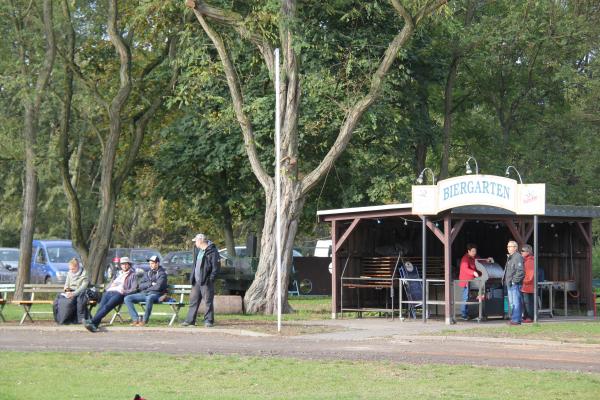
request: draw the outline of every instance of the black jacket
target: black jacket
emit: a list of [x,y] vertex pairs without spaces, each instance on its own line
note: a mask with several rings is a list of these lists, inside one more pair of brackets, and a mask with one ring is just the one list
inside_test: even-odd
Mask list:
[[167,275],[164,269],[160,265],[156,271],[154,271],[151,269],[144,274],[139,286],[141,292],[162,294],[166,292],[168,284],[167,279]]
[[[211,282],[213,284],[220,267],[220,255],[215,245],[210,241],[208,247],[204,250],[204,254],[200,268],[201,268],[200,281],[200,285],[204,286]],[[197,283],[195,278],[196,262],[198,252],[198,248],[194,247],[194,267],[190,276],[190,282],[193,286]]]

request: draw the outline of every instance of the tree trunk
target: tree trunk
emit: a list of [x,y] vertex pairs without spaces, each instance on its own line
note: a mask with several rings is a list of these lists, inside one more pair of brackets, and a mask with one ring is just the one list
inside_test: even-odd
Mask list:
[[[37,132],[39,121],[39,114],[44,93],[48,85],[53,67],[56,52],[53,25],[53,15],[52,0],[43,0],[43,19],[46,43],[46,50],[42,67],[39,72],[33,93],[24,100],[24,117],[23,138],[25,146],[25,176],[23,192],[23,215],[20,238],[19,270],[16,282],[15,299],[23,299],[23,285],[29,281],[32,255],[32,245],[37,209],[37,195],[38,187],[36,167],[36,155],[35,150],[37,139]],[[27,79],[29,64],[26,60],[25,55],[27,51],[23,42],[19,40],[17,44],[21,59],[22,78]],[[20,14],[15,9],[15,26],[17,30],[21,30]]]
[[[261,243],[259,263],[254,281],[244,297],[245,310],[250,313],[277,314],[277,269],[276,246],[276,193],[274,185],[272,189],[266,192],[267,201]],[[298,227],[298,220],[305,201],[300,191],[300,185],[296,182],[282,178],[281,197],[281,255],[282,259],[281,284],[282,312],[289,312],[291,308],[287,302],[288,294],[288,285],[292,262],[292,254],[294,242]]]
[[453,93],[458,67],[459,56],[454,56],[453,58],[447,75],[444,93],[444,114],[443,137],[443,145],[441,167],[439,179],[446,179],[449,175],[449,162],[451,142],[451,134],[453,107]]

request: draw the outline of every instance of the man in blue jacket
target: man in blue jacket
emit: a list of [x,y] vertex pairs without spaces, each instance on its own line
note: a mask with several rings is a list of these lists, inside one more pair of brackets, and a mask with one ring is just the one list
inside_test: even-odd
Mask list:
[[214,294],[214,282],[220,266],[220,256],[216,247],[213,243],[208,240],[204,234],[197,234],[193,240],[196,247],[194,268],[190,276],[192,287],[190,295],[190,302],[188,314],[182,326],[196,325],[197,312],[203,298],[205,302],[206,312],[204,315],[204,323],[205,327],[212,327],[214,323],[214,308],[213,304]]
[[[158,303],[161,296],[166,293],[168,284],[167,275],[165,271],[160,264],[159,257],[153,256],[148,259],[150,266],[150,270],[145,273],[139,285],[140,292],[127,295],[124,300],[126,306],[132,319],[132,326],[136,326],[143,327],[148,323],[154,303]],[[139,316],[135,308],[134,303],[139,303],[145,301],[145,310],[143,320],[140,320]]]

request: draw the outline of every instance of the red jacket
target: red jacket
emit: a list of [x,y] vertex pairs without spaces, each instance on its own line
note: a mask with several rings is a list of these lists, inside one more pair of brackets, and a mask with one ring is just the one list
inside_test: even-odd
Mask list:
[[523,280],[522,285],[521,291],[525,293],[534,293],[534,255],[528,254],[524,259],[524,268],[525,276]]
[[[471,280],[476,277],[475,274],[476,270],[475,263],[475,259],[471,257],[466,253],[462,258],[460,263],[460,267],[459,280]],[[463,287],[467,287],[467,282],[459,282],[459,286]]]

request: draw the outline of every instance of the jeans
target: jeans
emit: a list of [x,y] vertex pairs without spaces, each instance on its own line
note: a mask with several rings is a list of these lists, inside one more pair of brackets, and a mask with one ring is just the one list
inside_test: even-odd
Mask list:
[[523,298],[524,310],[523,315],[525,319],[528,319],[533,320],[534,318],[534,294],[532,293],[528,293],[522,292]]
[[[461,307],[461,316],[464,318],[468,318],[468,305],[466,304],[462,304]],[[469,292],[468,286],[465,286],[463,289],[462,298],[463,302],[468,302]]]
[[202,300],[204,298],[206,309],[204,316],[204,323],[214,323],[214,307],[213,303],[214,297],[214,282],[208,280],[206,285],[197,284],[193,286],[190,295],[190,301],[188,313],[185,322],[193,325],[196,323],[197,313]]
[[140,318],[135,308],[134,303],[145,302],[144,323],[147,323],[151,314],[154,303],[158,303],[158,299],[162,296],[158,293],[137,293],[128,295],[124,298],[124,302],[127,307],[132,320],[135,322]]
[[[508,289],[509,310],[509,314],[511,314],[511,322],[517,323],[521,324],[521,304],[522,300],[521,295],[521,290],[522,284],[509,284]],[[512,308],[512,313],[510,312]]]
[[120,293],[115,291],[106,291],[103,295],[100,303],[98,307],[98,310],[94,316],[90,321],[96,326],[98,326],[104,317],[119,304],[122,304],[124,296]]

